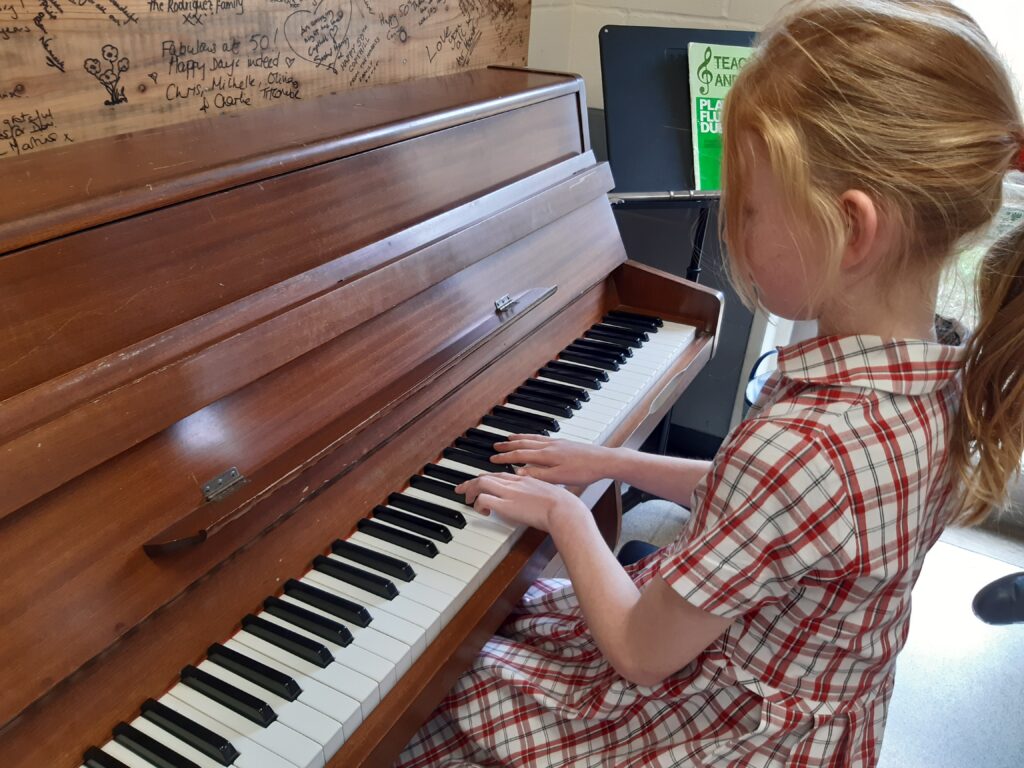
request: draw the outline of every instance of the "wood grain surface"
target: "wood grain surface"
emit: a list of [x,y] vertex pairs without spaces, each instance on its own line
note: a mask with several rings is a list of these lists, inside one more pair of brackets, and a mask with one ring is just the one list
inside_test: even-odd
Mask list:
[[526,65],[531,3],[525,0],[68,0],[3,0],[0,4],[0,162],[106,136],[192,120],[236,115],[275,105],[298,104],[342,90],[473,69],[493,64]]

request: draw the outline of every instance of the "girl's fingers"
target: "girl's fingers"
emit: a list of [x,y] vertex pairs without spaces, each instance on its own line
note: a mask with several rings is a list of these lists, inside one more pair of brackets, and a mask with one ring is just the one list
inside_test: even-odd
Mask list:
[[553,439],[542,435],[530,434],[510,434],[508,437],[507,442],[518,441],[527,441],[544,443],[545,442],[549,442]]
[[487,514],[491,512],[495,512],[501,514],[506,505],[506,501],[497,496],[489,494],[481,494],[477,497],[473,506],[476,511]]
[[493,455],[490,459],[491,462],[500,464],[513,463],[531,463],[536,462],[541,455],[540,449],[517,449],[505,453]]
[[522,440],[512,440],[495,443],[494,446],[495,450],[502,453],[519,449],[540,449],[545,447],[549,444],[536,440],[530,440],[524,439]]

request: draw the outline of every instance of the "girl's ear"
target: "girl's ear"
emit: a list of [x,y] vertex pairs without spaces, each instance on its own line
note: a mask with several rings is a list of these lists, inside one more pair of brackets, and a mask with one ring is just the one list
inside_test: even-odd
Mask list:
[[841,268],[845,271],[855,271],[865,267],[871,267],[873,259],[879,249],[879,212],[872,198],[861,190],[847,190],[839,199],[848,224],[847,239],[844,247]]

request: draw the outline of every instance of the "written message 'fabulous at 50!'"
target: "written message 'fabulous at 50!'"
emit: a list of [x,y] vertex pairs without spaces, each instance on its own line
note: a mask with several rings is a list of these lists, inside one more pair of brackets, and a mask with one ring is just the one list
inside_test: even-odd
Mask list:
[[694,154],[695,188],[699,190],[719,190],[721,186],[722,129],[721,121],[722,109],[726,93],[752,52],[750,47],[690,43],[688,49],[691,119]]

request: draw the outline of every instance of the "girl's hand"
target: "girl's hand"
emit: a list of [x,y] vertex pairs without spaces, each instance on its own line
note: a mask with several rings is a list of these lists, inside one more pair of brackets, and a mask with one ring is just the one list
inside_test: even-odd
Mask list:
[[494,446],[499,453],[491,458],[492,463],[505,464],[522,464],[530,465],[517,469],[517,476],[535,478],[546,482],[574,486],[586,486],[605,477],[613,477],[610,471],[615,449],[536,435],[513,434],[504,442],[497,442]]
[[557,520],[566,523],[566,518],[582,513],[589,518],[590,512],[580,499],[566,489],[533,478],[503,473],[481,475],[455,487],[455,492],[466,495],[466,502],[482,513],[495,512],[508,521],[529,526],[550,533]]

